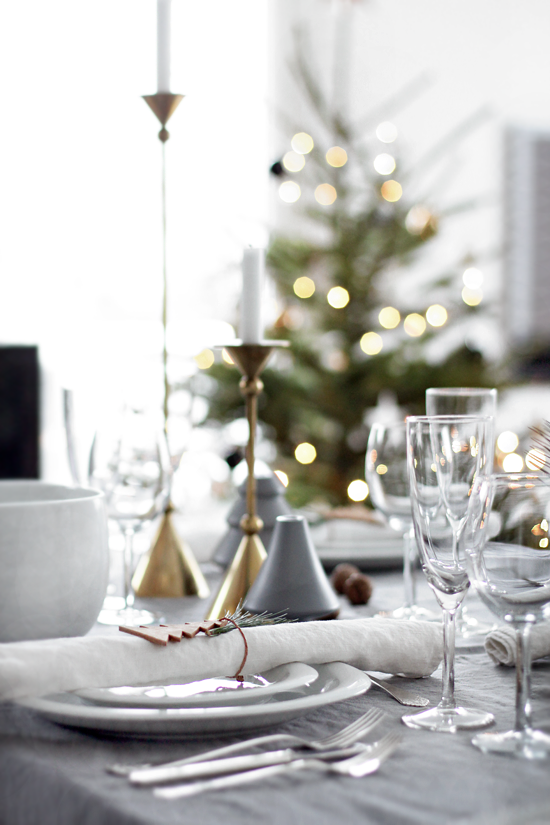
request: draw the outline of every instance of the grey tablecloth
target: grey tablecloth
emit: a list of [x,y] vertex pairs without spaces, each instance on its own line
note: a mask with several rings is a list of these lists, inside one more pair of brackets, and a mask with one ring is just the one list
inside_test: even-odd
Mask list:
[[[15,705],[0,705],[0,824],[5,825],[167,825],[192,822],[198,825],[329,825],[443,825],[449,823],[536,825],[550,822],[549,762],[527,763],[500,756],[485,756],[470,745],[470,734],[445,735],[410,730],[399,724],[404,709],[374,687],[366,695],[321,709],[284,725],[285,731],[320,737],[346,724],[373,705],[388,713],[387,729],[400,729],[404,737],[402,746],[377,774],[361,779],[309,774],[274,778],[264,783],[171,802],[156,800],[149,790],[131,788],[125,780],[106,774],[105,766],[113,762],[160,761],[200,751],[203,742],[155,743],[126,740],[109,740],[58,727]],[[513,724],[514,670],[493,665],[483,651],[458,653],[456,665],[457,697],[462,703],[493,710],[500,728]],[[550,664],[536,664],[534,674],[534,712],[536,723],[550,729]],[[378,586],[371,610],[390,606],[400,599],[399,577],[386,574],[375,578]],[[436,702],[441,691],[438,676],[410,683],[413,688]],[[204,605],[186,599],[185,620],[204,613]],[[179,608],[181,619],[181,605],[167,603],[167,612]]]

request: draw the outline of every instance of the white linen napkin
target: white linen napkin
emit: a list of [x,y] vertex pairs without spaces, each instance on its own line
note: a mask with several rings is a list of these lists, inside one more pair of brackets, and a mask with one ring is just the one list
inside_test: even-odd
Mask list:
[[[111,687],[127,685],[172,684],[236,673],[243,659],[245,643],[237,630],[212,637],[199,636],[162,647],[128,634],[16,642],[0,644],[0,701],[94,687]],[[293,662],[318,664],[341,661],[362,669],[404,674],[414,677],[429,675],[437,668],[442,656],[442,630],[439,624],[403,621],[387,618],[368,618],[359,620],[294,623],[244,629],[250,652],[243,673],[260,673],[278,665]]]
[[[489,633],[485,640],[485,650],[495,663],[513,667],[516,663],[516,631],[511,625],[500,626]],[[550,622],[543,622],[533,627],[530,634],[531,652],[531,661],[550,655]]]

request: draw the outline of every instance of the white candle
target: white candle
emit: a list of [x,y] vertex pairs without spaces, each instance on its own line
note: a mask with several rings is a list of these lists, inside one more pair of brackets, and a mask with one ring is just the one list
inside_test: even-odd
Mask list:
[[265,255],[263,249],[249,248],[244,250],[242,267],[243,283],[240,317],[240,337],[243,343],[259,343],[263,340],[262,317],[262,298],[264,275],[264,265]]
[[171,0],[157,0],[157,86],[158,92],[168,93],[170,90],[170,24]]

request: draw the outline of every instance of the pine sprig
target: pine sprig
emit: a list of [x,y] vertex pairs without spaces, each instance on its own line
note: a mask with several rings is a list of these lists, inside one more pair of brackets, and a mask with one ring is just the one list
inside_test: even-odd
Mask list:
[[530,460],[537,470],[550,475],[550,421],[545,420],[541,427],[533,427],[529,429],[533,435],[533,443],[535,448],[531,454]]
[[286,623],[290,623],[297,620],[287,618],[285,614],[281,612],[273,614],[266,611],[260,614],[255,615],[245,610],[242,606],[240,602],[234,613],[227,612],[224,617],[233,621],[221,627],[212,629],[209,634],[213,636],[228,632],[236,629],[235,624],[241,629],[250,627],[267,626]]

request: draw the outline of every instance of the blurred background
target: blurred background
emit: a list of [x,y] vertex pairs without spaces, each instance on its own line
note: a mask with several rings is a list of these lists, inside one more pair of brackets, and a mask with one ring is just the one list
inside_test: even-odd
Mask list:
[[[192,513],[231,495],[231,470],[240,460],[247,437],[237,373],[215,344],[230,342],[238,327],[242,250],[249,245],[267,248],[270,279],[265,294],[266,336],[291,339],[291,352],[276,357],[266,372],[258,458],[278,471],[293,505],[369,502],[362,467],[370,423],[421,411],[427,386],[498,386],[498,461],[508,470],[523,469],[530,446],[530,428],[550,415],[550,326],[546,318],[550,286],[550,60],[547,47],[550,13],[547,2],[400,0],[172,0],[172,90],[186,96],[169,125],[171,137],[166,147],[171,437],[184,457],[173,492],[177,503]],[[155,92],[156,8],[155,0],[30,1],[0,6],[0,77],[3,105],[0,263],[2,271],[0,456],[4,474],[68,481],[62,389],[71,389],[82,467],[93,431],[117,404],[161,408],[162,291],[161,156],[157,122],[140,96]]]

